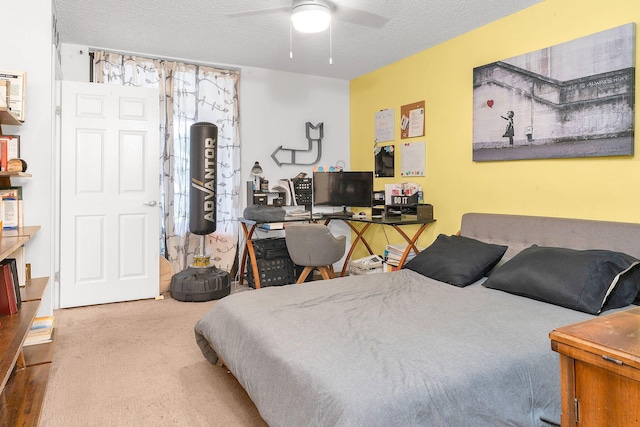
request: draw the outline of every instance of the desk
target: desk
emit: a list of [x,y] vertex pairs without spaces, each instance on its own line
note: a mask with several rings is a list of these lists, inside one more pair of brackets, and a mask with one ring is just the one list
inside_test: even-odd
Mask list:
[[[356,238],[352,240],[351,246],[348,251],[340,275],[344,276],[348,267],[351,257],[355,249],[360,242],[365,245],[370,255],[373,255],[373,250],[364,235],[371,225],[390,226],[403,237],[408,244],[399,262],[399,266],[403,265],[411,250],[413,250],[416,254],[419,253],[416,243],[423,231],[436,220],[417,220],[415,215],[405,215],[395,218],[380,218],[362,217],[355,215],[352,217],[347,217],[327,215],[317,218],[286,219],[282,222],[312,221],[316,222],[323,221],[326,226],[333,220],[340,220],[346,223],[352,231],[356,234]],[[242,286],[244,282],[245,267],[248,255],[253,271],[258,273],[258,267],[252,240],[255,230],[262,223],[242,218],[238,218],[245,236],[245,245],[240,266],[240,272],[239,285]],[[407,225],[421,225],[418,229],[411,237],[400,228]],[[254,274],[256,290],[260,288],[259,274]],[[354,225],[356,223],[362,223],[365,225],[360,228]]]
[[[407,243],[407,246],[399,262],[399,266],[403,265],[407,257],[412,249],[417,255],[419,252],[416,243],[423,231],[437,220],[417,220],[415,215],[402,215],[401,217],[389,218],[381,218],[361,217],[357,215],[348,218],[328,215],[322,217],[326,225],[332,220],[338,219],[344,221],[357,236],[353,241],[345,259],[341,272],[341,276],[344,276],[348,267],[350,259],[359,242],[365,245],[370,255],[374,254],[369,244],[363,235],[371,225],[391,226],[397,232],[402,236]],[[410,237],[400,228],[407,225],[421,225],[417,231]],[[365,225],[360,228],[356,227],[353,223],[364,223]]]

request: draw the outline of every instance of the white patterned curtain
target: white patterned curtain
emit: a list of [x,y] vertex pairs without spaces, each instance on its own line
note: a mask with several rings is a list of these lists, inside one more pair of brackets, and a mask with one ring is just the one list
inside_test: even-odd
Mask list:
[[238,98],[239,72],[208,67],[106,52],[94,52],[94,81],[100,83],[159,88],[161,149],[159,185],[161,189],[161,252],[171,263],[175,272],[182,271],[192,263],[194,254],[199,254],[200,236],[190,233],[188,221],[189,215],[190,172],[189,167],[189,142],[190,126],[197,122],[209,122],[218,126],[217,169],[217,224],[215,233],[205,236],[205,252],[216,266],[227,271],[232,270],[237,248],[237,211],[239,207],[240,173],[240,156],[238,110]]

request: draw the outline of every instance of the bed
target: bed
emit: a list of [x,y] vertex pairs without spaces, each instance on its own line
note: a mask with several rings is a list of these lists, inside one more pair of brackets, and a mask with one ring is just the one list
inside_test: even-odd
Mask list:
[[[230,295],[219,301],[195,326],[196,341],[207,361],[224,364],[244,388],[270,426],[386,426],[395,425],[464,426],[544,426],[560,424],[560,400],[558,356],[551,350],[548,333],[557,327],[630,307],[640,288],[640,224],[527,216],[467,213],[463,216],[459,235],[441,236],[415,259],[422,263],[395,272],[348,277],[289,286],[273,287]],[[501,256],[461,280],[457,272],[467,269],[465,263],[488,247]],[[520,288],[508,288],[516,282]]]

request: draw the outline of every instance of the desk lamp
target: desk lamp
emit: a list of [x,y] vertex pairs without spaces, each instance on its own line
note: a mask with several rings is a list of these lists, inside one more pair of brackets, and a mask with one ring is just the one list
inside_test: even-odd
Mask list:
[[261,189],[261,175],[263,174],[263,170],[258,161],[256,161],[253,166],[251,170],[251,175],[255,176],[254,181],[254,191],[260,191]]

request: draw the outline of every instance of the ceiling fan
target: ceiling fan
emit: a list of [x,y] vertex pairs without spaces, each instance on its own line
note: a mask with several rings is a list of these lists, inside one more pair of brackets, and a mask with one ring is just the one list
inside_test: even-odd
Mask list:
[[323,28],[310,31],[298,30],[304,32],[320,32],[327,28],[330,20],[336,20],[369,27],[379,28],[385,25],[389,19],[363,10],[348,7],[329,0],[293,0],[290,6],[285,6],[273,8],[259,9],[230,13],[224,15],[228,17],[233,18],[256,15],[287,12],[291,14],[294,27],[298,29],[296,25],[295,18],[297,16],[301,17],[308,12],[315,12],[325,15],[326,24]]

